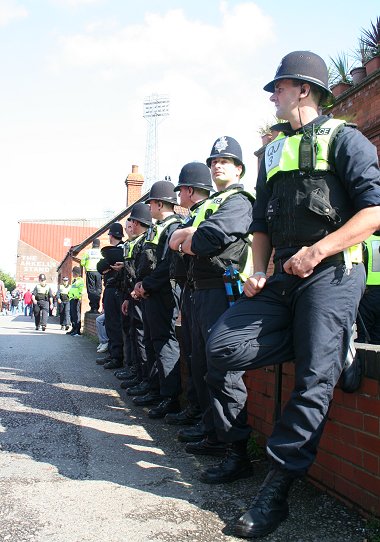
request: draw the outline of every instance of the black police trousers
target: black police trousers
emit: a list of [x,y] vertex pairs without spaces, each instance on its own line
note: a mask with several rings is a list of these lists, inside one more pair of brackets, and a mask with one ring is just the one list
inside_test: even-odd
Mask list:
[[34,312],[35,324],[36,327],[42,326],[46,326],[47,325],[47,321],[49,314],[49,301],[45,300],[39,300],[33,307]]
[[121,318],[121,296],[118,290],[113,286],[106,286],[103,293],[103,303],[105,318],[105,325],[106,331],[109,341],[108,348],[111,358],[121,361],[123,360],[123,336]]
[[59,310],[60,324],[62,327],[62,325],[66,326],[70,324],[70,301],[62,301],[62,302],[58,304]]
[[205,380],[207,371],[206,345],[212,327],[229,306],[224,287],[220,288],[202,289],[193,290],[191,298],[192,304],[192,342],[191,369],[192,377],[198,400],[202,413],[202,419],[205,433],[212,438],[216,439],[213,413],[211,407],[211,400],[209,388]]
[[102,278],[100,273],[96,271],[86,271],[86,286],[89,302],[90,308],[92,312],[97,312],[99,309],[102,290]]
[[178,341],[176,337],[175,326],[179,311],[179,297],[180,293],[178,285],[170,290],[162,290],[154,293],[144,300],[144,334],[147,334],[146,340],[151,341],[154,351],[156,368],[158,373],[159,387],[161,397],[177,397],[181,392],[180,369],[180,353]]
[[295,384],[294,389],[267,443],[267,455],[298,476],[304,474],[314,461],[319,441],[323,431],[334,389],[343,368],[358,307],[365,285],[365,272],[363,264],[354,264],[348,275],[343,263],[335,264],[322,262],[308,278],[302,278],[284,273],[277,273],[268,279],[267,283],[261,292],[252,298],[243,297],[222,316],[212,330],[207,346],[208,368],[207,382],[212,396],[212,404],[217,433],[221,441],[232,442],[248,439],[251,430],[247,423],[246,404],[247,394],[243,379],[244,371],[293,360],[295,364]]
[[81,324],[81,300],[79,299],[71,299],[70,302],[70,316],[72,327],[72,331],[78,333],[80,332]]
[[192,327],[192,292],[187,283],[182,288],[180,301],[181,315],[181,345],[184,359],[185,359],[187,370],[186,395],[188,403],[191,407],[200,410],[200,407],[197,393],[192,374],[191,359],[192,361],[192,338],[193,334]]

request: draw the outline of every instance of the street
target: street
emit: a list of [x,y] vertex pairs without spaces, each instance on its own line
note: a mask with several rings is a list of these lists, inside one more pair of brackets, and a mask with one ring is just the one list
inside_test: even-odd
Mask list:
[[[14,542],[32,541],[49,542],[105,541],[110,542],[212,542],[241,540],[232,535],[231,526],[249,505],[267,470],[266,461],[256,462],[253,478],[222,486],[207,486],[198,480],[200,470],[219,461],[185,454],[184,445],[176,440],[177,428],[147,417],[147,409],[137,408],[121,389],[113,373],[96,364],[96,344],[88,338],[67,336],[59,327],[57,319],[51,317],[46,332],[36,331],[30,317],[19,316],[0,316],[0,482],[1,496],[0,519],[0,540]],[[279,529],[264,540],[283,542],[363,542],[365,521],[356,513],[304,481],[298,481],[292,489],[290,499],[291,516]]]

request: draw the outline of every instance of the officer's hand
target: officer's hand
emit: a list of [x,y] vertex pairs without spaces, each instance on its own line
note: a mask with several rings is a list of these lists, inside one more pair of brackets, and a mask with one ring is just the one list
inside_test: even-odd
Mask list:
[[116,263],[110,266],[113,270],[118,271],[119,271],[124,268],[124,263],[122,262],[114,262]]
[[266,283],[266,276],[261,273],[250,275],[244,285],[244,294],[248,297],[252,297],[259,293],[262,290]]
[[57,300],[58,304],[61,304],[62,300],[61,302],[61,299],[59,299]]
[[122,303],[121,310],[122,314],[125,316],[126,316],[128,309],[128,304],[129,304],[128,300],[126,300]]
[[139,299],[142,297],[141,294],[140,288],[142,284],[141,280],[140,282],[137,282],[134,288],[134,289],[131,294],[134,299]]
[[315,266],[321,262],[322,258],[316,249],[312,246],[308,247],[303,247],[294,255],[285,262],[283,268],[286,273],[295,275],[300,277],[305,278],[309,276],[313,273]]

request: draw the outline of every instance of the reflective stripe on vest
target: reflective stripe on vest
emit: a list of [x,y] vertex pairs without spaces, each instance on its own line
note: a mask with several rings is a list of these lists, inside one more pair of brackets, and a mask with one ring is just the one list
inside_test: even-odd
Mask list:
[[60,294],[64,294],[67,295],[70,288],[70,286],[66,286],[66,288],[64,285],[60,285],[59,289],[60,293]]
[[135,247],[135,246],[145,234],[145,232],[144,232],[134,239],[129,241],[124,244],[124,260],[128,260],[132,259],[133,255],[133,251]]
[[380,236],[372,235],[365,241],[368,251],[368,262],[367,279],[366,284],[370,286],[375,285],[380,285],[380,251],[379,253],[380,245]]
[[148,243],[158,245],[161,236],[168,227],[172,224],[179,221],[179,217],[173,214],[173,218],[168,219],[165,223],[157,224],[157,223],[149,228],[144,243]]
[[96,266],[98,262],[101,258],[101,252],[99,248],[91,248],[93,249],[89,249],[82,259],[81,261],[81,265],[87,270],[85,271],[97,271],[97,267]]
[[[265,152],[265,164],[266,168],[267,182],[278,172],[291,171],[299,170],[299,148],[303,133],[301,133],[290,136],[280,133],[272,142],[267,145]],[[317,149],[315,170],[322,171],[327,171],[331,169],[328,161],[329,153],[332,141],[340,127],[346,125],[345,121],[334,119],[329,119],[315,129],[315,133],[317,141]]]

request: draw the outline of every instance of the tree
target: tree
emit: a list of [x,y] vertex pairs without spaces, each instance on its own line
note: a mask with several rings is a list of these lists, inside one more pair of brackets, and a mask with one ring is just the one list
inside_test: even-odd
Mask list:
[[16,285],[16,283],[13,277],[12,277],[8,274],[4,272],[0,269],[0,281],[1,279],[4,283],[6,289],[11,292],[15,289]]

